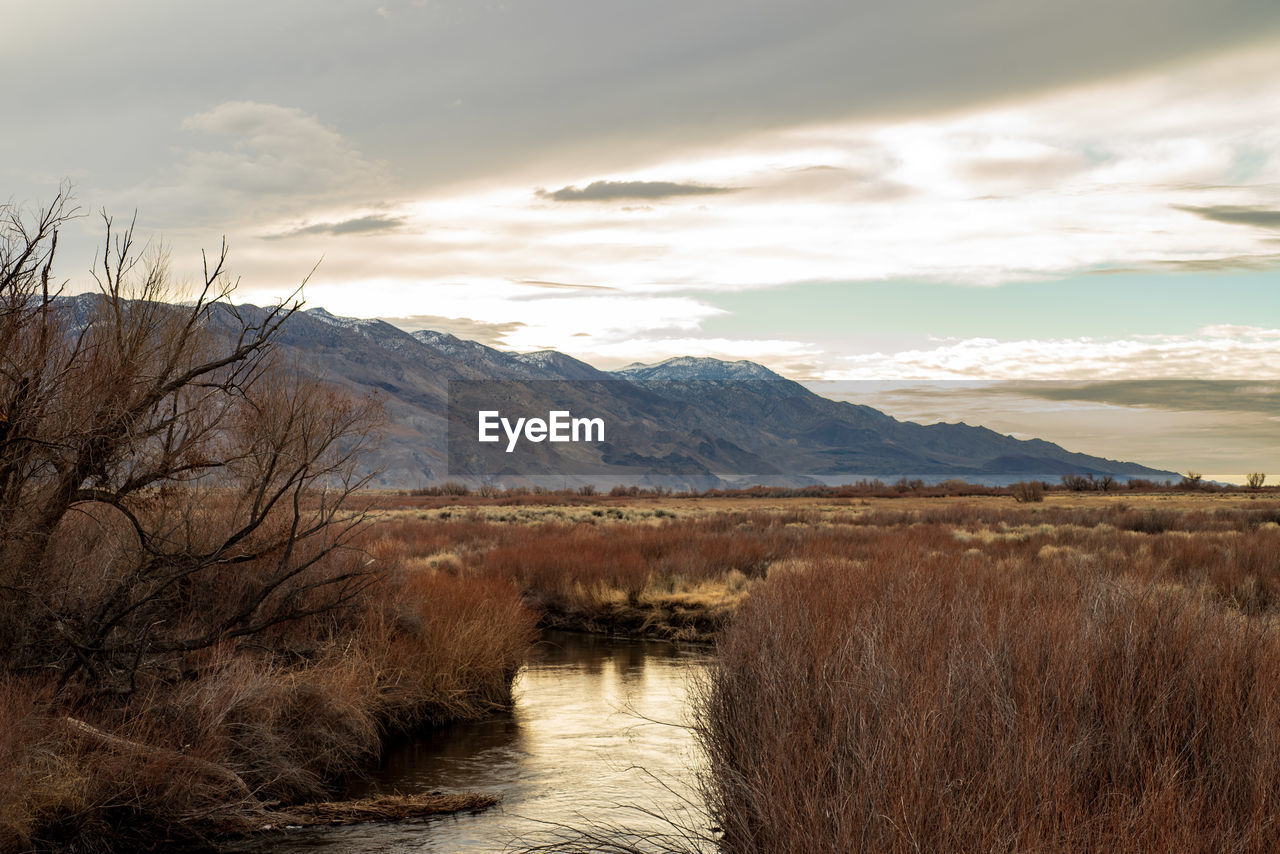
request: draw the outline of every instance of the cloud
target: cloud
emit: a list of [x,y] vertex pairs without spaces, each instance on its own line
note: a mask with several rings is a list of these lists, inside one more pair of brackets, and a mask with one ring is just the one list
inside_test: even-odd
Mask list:
[[996,151],[973,159],[962,166],[964,172],[976,182],[998,186],[1006,185],[1025,186],[1030,183],[1043,184],[1059,183],[1070,177],[1087,171],[1091,165],[1081,151],[1056,151],[1050,149],[1040,152],[1003,155]]
[[229,101],[182,119],[181,128],[192,136],[175,165],[157,175],[143,187],[141,204],[151,218],[187,226],[225,225],[249,220],[259,223],[320,207],[363,202],[371,196],[380,196],[387,187],[386,164],[364,158],[356,144],[315,116],[297,108],[250,101]]
[[1280,228],[1280,210],[1243,206],[1217,205],[1204,207],[1184,206],[1179,209],[1192,213],[1209,220],[1230,224],[1237,224],[1267,228]]
[[[1076,0],[993,0],[960,8],[951,0],[914,0],[876,4],[762,0],[657,0],[639,5],[560,0],[528,4],[450,0],[349,3],[317,17],[304,0],[224,0],[212,16],[196,5],[123,0],[107,4],[4,0],[6,29],[22,33],[0,60],[11,80],[56,54],[60,73],[6,93],[9,112],[25,119],[5,128],[2,162],[23,164],[23,171],[63,174],[70,164],[90,163],[104,185],[126,172],[132,185],[169,152],[174,105],[215,103],[232,91],[304,106],[358,135],[363,146],[394,162],[397,177],[414,192],[548,162],[590,172],[617,168],[621,148],[643,160],[773,127],[939,114],[1172,65],[1273,35],[1280,25],[1280,5],[1262,0]],[[128,110],[85,85],[105,69],[130,97]],[[25,185],[6,189],[27,198]]]
[[[414,318],[420,328],[425,322],[419,318],[464,318],[494,326],[515,323],[500,330],[506,345],[519,350],[562,349],[575,332],[590,331],[591,340],[576,339],[574,355],[601,346],[682,332],[696,334],[706,319],[724,314],[724,310],[687,296],[628,295],[609,292],[552,291],[531,299],[529,287],[510,281],[435,283],[368,278],[360,289],[325,279],[323,269],[306,287],[307,304],[323,307],[340,316],[379,317],[402,326],[400,318]],[[429,304],[431,313],[404,311],[405,305]],[[263,297],[255,292],[252,297],[260,301]]]
[[1180,273],[1258,272],[1264,272],[1280,267],[1280,253],[1259,253],[1221,257],[1187,259],[1168,261],[1157,261],[1148,265],[1148,269]]
[[[529,175],[494,183],[460,185],[424,198],[395,202],[414,224],[378,250],[376,275],[433,285],[454,282],[606,283],[628,294],[653,294],[679,288],[708,292],[773,287],[798,282],[926,281],[965,286],[989,286],[1119,270],[1161,273],[1271,270],[1280,265],[1276,233],[1207,221],[1197,210],[1280,211],[1280,132],[1255,118],[1280,108],[1280,81],[1261,72],[1274,64],[1274,50],[1261,50],[1110,83],[926,120],[890,119],[775,129],[650,162],[634,161],[626,174],[547,170],[541,197],[532,195]],[[400,312],[440,312],[423,286],[405,294],[415,305]],[[371,254],[347,264],[363,282],[374,268]],[[340,220],[328,205],[304,224]],[[523,285],[510,298],[525,302],[534,288]],[[702,195],[665,197],[676,187]],[[522,319],[523,304],[512,303],[509,316]],[[299,225],[295,211],[278,231]],[[344,263],[329,253],[328,272]],[[624,196],[653,196],[630,205]]]
[[1127,407],[1137,407],[1184,412],[1202,411],[1247,412],[1280,415],[1280,383],[1273,381],[1198,380],[1192,379],[1159,379],[1155,380],[1126,380],[1084,384],[1064,383],[1042,384],[1004,383],[987,388],[990,393],[1013,394],[1057,401],[1087,401]]
[[[609,170],[543,164],[476,184],[459,183],[412,200],[392,195],[356,142],[313,113],[272,104],[233,101],[187,118],[191,145],[172,184],[175,198],[206,218],[212,208],[256,219],[253,234],[302,232],[289,242],[236,244],[237,268],[255,287],[273,275],[284,289],[323,253],[328,257],[308,289],[328,288],[324,305],[340,314],[435,315],[525,323],[511,338],[522,346],[558,346],[575,333],[592,330],[596,340],[703,334],[704,309],[679,303],[661,307],[651,296],[770,287],[793,282],[881,282],[888,289],[898,280],[983,285],[1051,278],[1083,270],[1138,269],[1143,271],[1265,269],[1277,261],[1276,234],[1207,221],[1198,210],[1280,211],[1280,131],[1255,119],[1280,105],[1280,81],[1260,71],[1275,66],[1273,49],[1160,70],[1141,77],[925,119],[899,115],[862,121],[775,128],[644,162],[622,147]],[[1159,341],[1085,339],[1059,342],[1067,357],[1055,358],[1051,341],[956,344],[953,351],[882,355],[830,366],[833,371],[862,365],[891,375],[1017,375],[1022,357],[1038,376],[1058,377],[1064,371],[1161,370]],[[1169,363],[1185,376],[1219,375],[1210,346],[1169,341]],[[640,192],[661,198],[672,187],[694,188],[690,203],[641,205],[552,203],[557,194],[599,199]],[[413,228],[379,228],[379,241],[343,241],[342,252],[327,252],[323,241],[342,227],[387,226],[402,213]],[[614,295],[581,282],[603,282],[634,302],[568,302],[569,297]],[[1247,370],[1250,349],[1232,349],[1233,369]],[[852,335],[837,346],[847,353],[868,346]],[[1225,308],[1208,319],[1238,320],[1249,315]],[[1172,304],[1159,313],[1179,325],[1186,317]],[[531,186],[554,188],[534,198]]]
[[405,224],[407,218],[400,216],[389,216],[378,214],[372,214],[340,221],[318,223],[275,234],[267,235],[263,238],[272,240],[318,234],[338,236],[349,234],[362,234],[400,230]]
[[431,315],[413,315],[402,317],[384,317],[380,319],[407,331],[429,330],[447,333],[466,340],[476,341],[489,346],[498,347],[505,346],[505,338],[522,328],[524,324],[517,322],[491,323],[463,317],[446,317]]
[[1229,327],[1213,326],[1192,335],[1158,335],[1123,338],[1082,337],[1065,339],[1031,339],[1007,341],[977,338],[941,343],[936,348],[847,356],[838,359],[843,366],[826,372],[826,380],[874,379],[926,379],[1116,381],[1134,378],[1155,379],[1242,380],[1280,382],[1280,330],[1247,327],[1230,334]]
[[618,291],[618,288],[608,286],[566,283],[535,280],[520,280],[519,284],[545,289],[580,290]]
[[714,195],[735,192],[734,188],[662,181],[619,181],[597,180],[583,187],[567,186],[551,192],[540,188],[535,194],[540,198],[561,202],[584,201],[608,201],[624,199],[642,199],[653,200],[683,196]]
[[844,381],[808,384],[819,394],[875,407],[898,418],[924,423],[965,421],[1024,438],[1043,438],[1074,450],[1176,470],[1227,474],[1280,469],[1280,450],[1275,441],[1277,416],[1266,401],[1267,385],[1243,382],[1151,381],[1079,384],[1014,382],[991,384],[967,382],[877,383]]

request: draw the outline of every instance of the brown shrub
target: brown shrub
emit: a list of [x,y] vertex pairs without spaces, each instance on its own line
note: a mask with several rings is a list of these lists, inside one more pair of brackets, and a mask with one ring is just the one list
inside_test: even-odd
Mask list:
[[521,604],[519,592],[509,580],[490,578],[462,578],[435,571],[400,571],[389,577],[364,616],[351,650],[343,650],[342,655],[359,655],[376,676],[376,690],[384,709],[382,726],[387,730],[400,731],[451,720],[477,718],[510,704],[510,684],[534,638],[536,616]]
[[52,817],[78,808],[82,802],[80,779],[68,762],[57,755],[57,735],[48,719],[53,686],[39,680],[0,675],[0,852],[23,850],[30,842],[33,834]]
[[1009,489],[1015,500],[1020,503],[1034,503],[1043,501],[1045,493],[1045,484],[1039,481],[1022,481],[1011,485]]
[[906,549],[860,568],[815,563],[807,572],[772,578],[754,593],[720,641],[720,659],[697,699],[698,734],[710,758],[705,791],[726,852],[897,851],[1266,851],[1273,845],[1268,820],[1280,795],[1280,628],[1185,591],[1108,578],[1054,551],[1044,561],[963,559]]

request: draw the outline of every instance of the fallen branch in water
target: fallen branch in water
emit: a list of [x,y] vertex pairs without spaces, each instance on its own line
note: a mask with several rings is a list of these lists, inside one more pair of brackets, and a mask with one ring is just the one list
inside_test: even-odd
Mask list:
[[468,793],[400,795],[388,795],[356,800],[306,804],[270,812],[256,818],[255,823],[264,822],[245,831],[269,830],[285,826],[307,826],[340,825],[367,822],[392,822],[432,816],[484,810],[501,802],[501,796],[474,792]]

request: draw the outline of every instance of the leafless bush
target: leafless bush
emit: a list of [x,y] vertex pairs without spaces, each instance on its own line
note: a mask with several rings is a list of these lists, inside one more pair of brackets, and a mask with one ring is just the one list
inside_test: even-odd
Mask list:
[[1097,490],[1097,484],[1093,475],[1066,474],[1061,476],[1061,482],[1066,489],[1076,492],[1089,491]]
[[6,208],[0,234],[0,588],[6,593],[0,613],[0,643],[11,663],[54,668],[65,690],[77,685],[83,696],[127,695],[137,690],[139,675],[169,676],[184,654],[322,612],[349,600],[371,581],[368,570],[343,548],[362,523],[345,505],[362,482],[355,465],[380,416],[375,403],[354,401],[279,364],[271,352],[275,338],[298,304],[289,303],[251,313],[228,302],[234,285],[225,272],[226,250],[206,261],[203,280],[189,301],[176,306],[164,254],[139,252],[131,227],[118,232],[108,218],[94,296],[61,299],[49,280],[59,228],[73,214],[61,195],[32,219]]
[[12,207],[0,208],[0,647],[0,731],[22,740],[0,743],[0,843],[85,846],[111,839],[127,848],[161,837],[178,838],[224,811],[251,809],[261,797],[306,794],[377,747],[379,698],[358,663],[326,658],[325,649],[362,610],[381,569],[355,546],[367,518],[349,500],[363,482],[358,457],[373,439],[382,413],[373,401],[356,401],[284,365],[273,345],[298,302],[262,309],[233,307],[224,245],[191,295],[173,291],[164,252],[139,250],[131,226],[119,232],[108,218],[94,294],[65,298],[51,277],[59,229],[75,213],[63,194],[34,216]]
[[1016,501],[1020,503],[1032,503],[1043,502],[1045,494],[1045,484],[1039,481],[1023,481],[1010,485],[1010,491]]

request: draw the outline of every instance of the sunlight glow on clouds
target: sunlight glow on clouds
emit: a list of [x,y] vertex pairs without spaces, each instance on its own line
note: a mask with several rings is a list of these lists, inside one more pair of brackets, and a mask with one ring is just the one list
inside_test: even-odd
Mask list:
[[[1177,72],[1055,95],[1020,104],[935,120],[800,128],[751,137],[705,154],[694,152],[624,174],[557,176],[555,193],[524,185],[420,200],[398,211],[425,240],[417,262],[420,281],[476,277],[535,278],[616,285],[644,293],[674,284],[705,289],[759,287],[790,281],[923,277],[974,286],[1048,276],[1085,268],[1214,262],[1226,265],[1278,252],[1274,232],[1248,223],[1214,221],[1193,209],[1245,205],[1280,208],[1280,128],[1257,117],[1280,113],[1280,75],[1275,74],[1274,50]],[[227,164],[231,176],[255,173],[265,155],[241,156]],[[256,134],[244,148],[266,148]],[[226,104],[201,119],[233,112]],[[194,162],[204,165],[215,158],[207,152]],[[478,244],[484,257],[466,254]]]
[[[592,349],[598,342],[623,343],[635,336],[697,330],[704,319],[722,312],[717,308],[687,297],[651,297],[598,295],[590,291],[563,293],[554,297],[538,298],[545,290],[537,284],[492,281],[479,284],[455,283],[433,287],[431,305],[436,315],[444,317],[464,317],[483,322],[492,315],[512,316],[511,304],[519,303],[518,323],[503,335],[503,345],[519,350],[558,348],[573,340],[575,349]],[[343,314],[398,318],[397,308],[414,302],[416,285],[389,280],[373,282],[361,301],[362,312],[343,310]],[[306,294],[310,305],[346,306],[350,291],[333,285],[308,285]]]
[[571,166],[528,167],[419,194],[397,194],[392,167],[364,153],[351,137],[305,110],[271,103],[228,101],[189,115],[181,123],[190,139],[173,164],[144,186],[143,211],[188,224],[172,238],[177,257],[207,238],[208,223],[235,221],[253,237],[233,238],[234,260],[247,285],[239,297],[260,302],[285,296],[319,257],[326,259],[305,292],[310,304],[353,316],[462,318],[495,331],[493,342],[515,349],[557,348],[603,364],[687,353],[753,359],[800,376],[1246,376],[1275,372],[1277,341],[1258,332],[1110,339],[952,341],[890,354],[861,352],[856,340],[834,354],[809,343],[761,336],[739,339],[701,334],[702,322],[724,313],[698,295],[810,281],[932,281],[970,287],[1055,278],[1087,270],[1202,271],[1269,269],[1280,264],[1280,127],[1259,117],[1280,114],[1279,50],[1269,46],[1166,70],[933,117],[798,126],[753,133],[679,150],[619,172],[575,172]]
[[1073,339],[1000,341],[978,338],[942,344],[935,348],[845,356],[840,360],[843,366],[826,372],[824,380],[889,379],[1098,380],[1131,378],[1280,379],[1280,329],[1212,326],[1203,328],[1195,336],[1144,336],[1127,339],[1077,338]]

